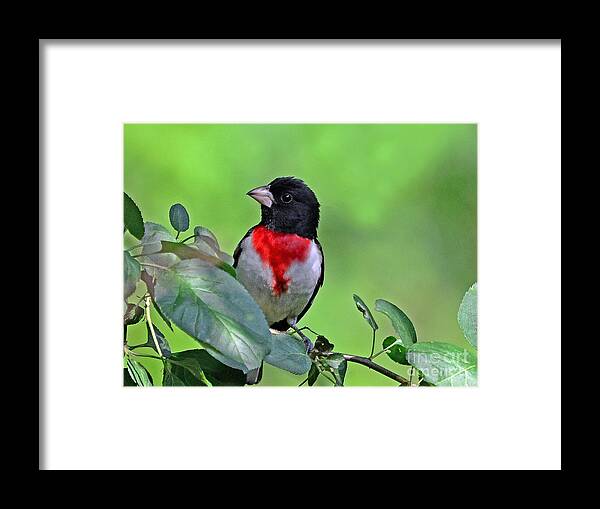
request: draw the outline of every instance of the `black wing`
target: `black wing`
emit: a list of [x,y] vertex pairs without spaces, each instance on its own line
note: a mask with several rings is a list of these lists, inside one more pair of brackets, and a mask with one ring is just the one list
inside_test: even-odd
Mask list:
[[321,253],[322,260],[320,277],[316,285],[312,295],[310,299],[305,307],[299,314],[297,318],[297,323],[301,319],[311,306],[319,290],[323,284],[324,280],[324,273],[325,269],[324,256],[323,252],[322,247],[316,237],[314,240]]
[[233,256],[234,260],[233,267],[236,268],[238,263],[239,257],[242,251],[242,247],[241,246],[244,240],[252,234],[252,231],[259,225],[255,225],[247,231],[247,232],[239,242],[234,251]]

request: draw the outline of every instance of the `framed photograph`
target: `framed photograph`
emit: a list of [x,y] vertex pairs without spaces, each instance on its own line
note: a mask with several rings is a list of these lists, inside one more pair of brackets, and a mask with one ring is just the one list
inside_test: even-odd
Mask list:
[[473,124],[125,124],[124,129],[124,227],[125,235],[124,268],[125,384],[133,386],[428,386],[465,387],[477,385],[477,126]]
[[[561,40],[491,41],[230,41],[40,40],[40,90],[41,206],[40,469],[561,469]],[[324,435],[329,453],[313,454]],[[539,378],[541,371],[554,374],[551,380]]]

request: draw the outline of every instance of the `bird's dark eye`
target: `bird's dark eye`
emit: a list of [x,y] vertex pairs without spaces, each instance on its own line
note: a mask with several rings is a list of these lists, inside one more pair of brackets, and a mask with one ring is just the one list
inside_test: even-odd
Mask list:
[[284,203],[289,203],[291,202],[293,198],[291,194],[289,193],[283,193],[281,197],[281,201]]

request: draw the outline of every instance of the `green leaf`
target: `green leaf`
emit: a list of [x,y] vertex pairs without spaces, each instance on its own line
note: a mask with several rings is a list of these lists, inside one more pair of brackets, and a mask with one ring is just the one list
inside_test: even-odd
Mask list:
[[316,365],[316,364],[313,363],[308,374],[308,384],[309,386],[313,386],[320,374],[320,373]]
[[197,361],[201,367],[206,377],[213,386],[243,386],[246,382],[246,376],[242,370],[234,369],[220,362],[212,356],[205,350],[192,350]]
[[214,249],[220,249],[218,241],[216,237],[212,231],[205,227],[201,226],[196,226],[194,229],[194,234],[195,238],[207,237]]
[[[194,349],[175,353],[165,362],[175,366],[169,371],[184,381],[186,376],[194,375],[201,382],[203,377],[213,386],[243,386],[246,382],[246,376],[241,370],[233,369],[223,364],[210,355],[206,350]],[[190,372],[188,375],[181,371],[186,370]],[[202,372],[202,378],[195,375]]]
[[135,238],[140,239],[144,236],[144,224],[140,210],[132,199],[124,192],[124,223],[125,229],[129,231]]
[[236,277],[236,271],[232,266],[213,255],[209,255],[194,247],[182,243],[166,241],[161,241],[161,253],[172,253],[182,260],[187,259],[198,259],[204,262],[219,268],[225,271],[234,277]]
[[133,325],[139,322],[143,318],[144,314],[144,309],[138,305],[130,303],[126,303],[126,310],[124,316],[124,325]]
[[136,386],[136,384],[129,373],[128,369],[126,368],[124,368],[124,386]]
[[392,336],[389,336],[383,340],[383,348],[385,349],[393,345],[394,345],[387,353],[388,357],[389,357],[394,361],[400,364],[404,365],[408,365],[407,357],[406,359],[407,348],[400,343],[398,339]]
[[211,384],[206,378],[203,372],[195,363],[189,362],[182,364],[167,361],[164,365],[162,384],[164,386],[210,386]]
[[196,340],[205,351],[218,361],[223,364],[234,369],[246,372],[247,369],[244,364],[233,360],[225,356],[218,351],[212,346],[197,339]]
[[259,367],[270,347],[270,332],[264,314],[244,287],[236,280],[221,270],[195,259],[180,261],[168,271],[161,271],[157,276],[154,292],[157,305],[167,317],[192,337],[212,347],[224,356],[243,366],[245,371]]
[[134,292],[141,275],[141,269],[140,265],[137,260],[132,257],[128,251],[124,251],[124,298],[126,299]]
[[336,377],[336,381],[338,378],[340,381],[340,385],[344,385],[346,373],[347,371],[347,361],[344,359],[340,364],[338,368],[338,371],[339,377]]
[[357,295],[353,293],[353,298],[355,302],[357,309],[363,314],[363,318],[367,321],[373,330],[377,330],[378,326],[372,314],[367,306],[361,298]]
[[430,383],[437,386],[450,386],[454,387],[465,386],[477,386],[477,359],[475,355],[467,350],[448,343],[436,342],[418,342],[408,348],[407,357],[408,362],[421,371],[425,380]]
[[[158,328],[154,323],[153,326],[158,343],[164,357],[168,357],[171,356],[171,351],[170,346],[164,335]],[[160,354],[156,349],[155,343],[151,333],[149,324],[146,321],[147,335],[147,341],[144,345],[139,345],[136,347],[142,347],[142,346],[151,348],[155,351]]]
[[161,318],[169,328],[173,332],[173,327],[168,319],[162,312],[155,302],[154,294],[155,278],[144,269],[141,274],[141,280],[145,283],[151,298],[154,308]]
[[233,265],[234,261],[233,257],[221,250],[215,235],[207,228],[200,226],[196,226],[194,229],[194,233],[195,237],[194,244],[199,250],[209,255],[216,256],[229,265]]
[[397,334],[403,345],[407,347],[416,342],[417,340],[417,336],[416,331],[412,323],[406,314],[393,304],[383,299],[378,299],[375,303],[375,307],[376,311],[383,313],[389,318]]
[[189,216],[187,211],[183,205],[179,203],[175,203],[177,204],[172,205],[169,212],[169,216],[170,222],[173,228],[178,232],[183,232],[189,229]]
[[477,330],[478,326],[477,321],[477,283],[474,283],[465,294],[458,311],[458,322],[466,339],[473,347],[477,348]]
[[[166,268],[170,267],[179,261],[178,257],[174,254],[170,253],[161,253],[162,248],[161,241],[175,241],[174,237],[166,228],[159,224],[150,222],[145,223],[145,233],[141,241],[143,245],[142,250],[142,256],[138,257],[141,264],[148,263]],[[151,276],[155,276],[162,270],[147,266],[143,268]]]
[[151,375],[143,365],[134,359],[127,357],[127,369],[131,378],[137,386],[153,386],[153,381]]
[[347,362],[344,358],[342,354],[335,353],[321,359],[322,364],[324,364],[334,376],[337,386],[343,386],[346,372],[347,368]]
[[271,334],[271,345],[269,354],[264,358],[265,362],[274,366],[298,375],[308,372],[311,366],[311,359],[307,354],[304,342],[294,337],[287,334]]

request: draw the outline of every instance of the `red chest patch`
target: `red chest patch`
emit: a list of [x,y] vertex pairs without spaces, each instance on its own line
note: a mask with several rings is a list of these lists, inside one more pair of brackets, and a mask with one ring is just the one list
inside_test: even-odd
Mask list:
[[278,295],[287,290],[291,281],[292,280],[284,275],[293,261],[305,261],[308,256],[311,241],[295,234],[275,232],[265,227],[261,226],[254,229],[252,235],[252,242],[255,249],[261,258],[264,264],[271,268],[273,275],[272,289],[274,294]]

